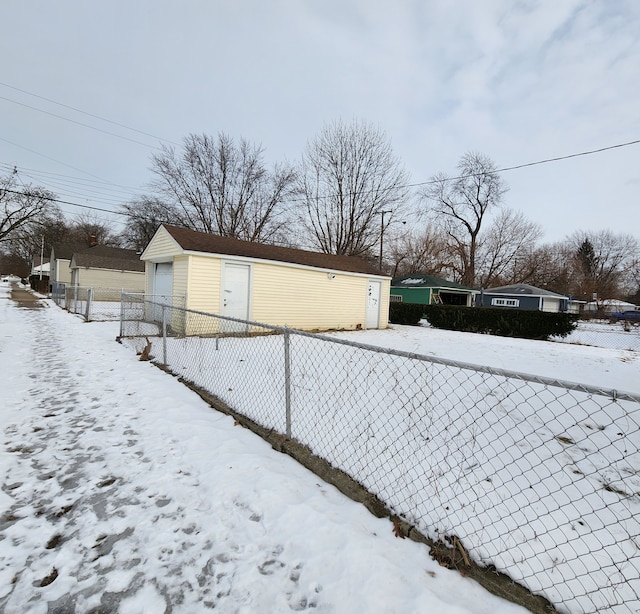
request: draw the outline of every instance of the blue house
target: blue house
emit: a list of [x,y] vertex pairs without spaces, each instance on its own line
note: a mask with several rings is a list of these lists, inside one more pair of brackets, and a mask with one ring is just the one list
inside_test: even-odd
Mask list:
[[476,306],[483,307],[496,307],[525,310],[536,310],[555,313],[562,312],[574,312],[573,305],[570,297],[526,284],[515,284],[487,289],[483,289],[476,297]]

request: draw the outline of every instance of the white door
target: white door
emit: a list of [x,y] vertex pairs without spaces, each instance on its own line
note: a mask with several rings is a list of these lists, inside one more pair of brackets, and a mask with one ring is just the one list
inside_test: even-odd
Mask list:
[[[230,263],[226,262],[223,269],[222,304],[221,314],[224,316],[243,320],[247,320],[249,316],[249,296],[250,274],[250,266],[244,264]],[[235,332],[246,331],[246,325],[234,322],[223,321],[221,327],[224,332]]]
[[[153,294],[151,301],[155,303],[160,303],[166,305],[172,305],[172,262],[168,263],[156,263],[155,268]],[[154,320],[161,321],[162,317],[162,307],[156,307],[154,311]]]
[[366,309],[366,313],[365,328],[370,329],[375,329],[379,328],[380,312],[381,282],[377,281],[370,281],[368,283],[368,287]]

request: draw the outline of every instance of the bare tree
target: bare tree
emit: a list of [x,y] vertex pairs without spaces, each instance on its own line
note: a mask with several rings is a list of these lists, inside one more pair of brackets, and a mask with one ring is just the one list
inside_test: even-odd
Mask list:
[[25,278],[29,276],[32,266],[31,260],[23,258],[5,251],[3,246],[0,246],[0,271],[4,274],[13,274],[23,278]]
[[561,293],[569,293],[569,285],[573,274],[572,269],[572,255],[565,242],[558,242],[535,247],[531,251],[520,253],[513,263],[512,278],[506,283],[527,283],[545,289]]
[[398,277],[416,273],[440,276],[447,273],[450,268],[450,262],[448,246],[440,233],[433,226],[428,226],[421,232],[410,232],[392,237],[389,243],[389,253],[392,263],[392,277]]
[[480,286],[485,288],[519,282],[518,264],[520,259],[526,259],[526,255],[534,251],[536,245],[542,234],[542,229],[539,225],[526,219],[523,213],[508,209],[501,209],[497,216],[492,219],[488,229],[482,235],[477,245],[476,264],[476,277]]
[[[307,146],[302,158],[297,187],[304,204],[304,214],[300,219],[311,245],[325,253],[363,256],[377,245],[380,235],[393,220],[401,215],[407,196],[408,176],[394,154],[390,143],[381,130],[367,123],[355,120],[348,125],[339,120],[325,126]],[[382,228],[383,211],[385,228]]]
[[633,236],[624,234],[616,235],[608,229],[597,232],[578,231],[567,238],[566,243],[573,256],[574,277],[571,289],[574,295],[585,300],[591,300],[594,292],[600,300],[614,298],[625,295],[632,290],[633,284],[632,276],[634,263],[640,255],[640,244]]
[[145,249],[161,223],[180,224],[180,217],[174,207],[153,196],[142,196],[122,205],[121,210],[127,217],[127,224],[121,235],[123,244],[133,249],[140,250]]
[[486,156],[480,153],[468,152],[463,156],[458,164],[458,177],[451,178],[442,173],[435,176],[421,194],[429,203],[438,223],[449,240],[457,262],[455,266],[462,284],[469,286],[476,286],[476,262],[479,237],[487,212],[500,205],[503,197],[508,188],[497,171],[494,163]]
[[629,286],[631,289],[627,297],[627,300],[640,306],[640,254],[639,256],[634,257],[629,268],[628,274]]
[[119,235],[113,231],[109,224],[103,222],[93,214],[87,213],[77,216],[75,222],[71,223],[64,241],[82,243],[88,245],[97,244],[115,247],[119,247],[121,243],[121,239]]
[[10,175],[0,178],[0,244],[20,237],[25,230],[28,223],[34,221],[49,208],[55,195],[45,189],[19,183],[16,170]]
[[184,139],[183,151],[178,155],[174,149],[165,147],[161,154],[152,156],[152,171],[158,176],[154,186],[159,196],[175,208],[181,224],[196,230],[253,241],[269,240],[286,222],[284,215],[284,205],[290,194],[293,184],[294,174],[291,168],[277,166],[268,172],[263,161],[263,150],[242,139],[238,145],[229,137],[220,132],[217,139],[207,135],[190,135]]
[[11,238],[6,244],[9,253],[26,261],[32,263],[35,257],[41,254],[48,258],[53,244],[67,240],[69,229],[61,210],[55,202],[50,202],[44,210],[37,216],[29,220],[21,227],[20,232],[14,233]]

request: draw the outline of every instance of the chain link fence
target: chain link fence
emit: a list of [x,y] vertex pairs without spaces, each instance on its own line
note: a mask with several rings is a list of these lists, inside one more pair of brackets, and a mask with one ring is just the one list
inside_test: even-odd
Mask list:
[[212,394],[239,413],[308,447],[313,453],[351,476],[427,537],[462,547],[471,559],[482,566],[491,566],[550,601],[560,612],[640,612],[640,396],[359,344],[339,339],[172,307],[138,295],[125,295],[122,304],[121,338],[139,351],[150,346],[151,358],[172,372]]
[[640,321],[624,320],[613,318],[593,318],[580,320],[575,330],[565,338],[554,338],[554,341],[593,346],[611,349],[621,350],[640,351]]
[[[126,294],[134,294],[135,291],[124,289],[84,287],[62,284],[53,282],[51,290],[51,298],[60,307],[72,313],[78,314],[84,317],[85,321],[119,321],[121,317],[121,295]],[[163,295],[149,297],[156,302],[180,306],[184,306],[184,297],[167,297]]]

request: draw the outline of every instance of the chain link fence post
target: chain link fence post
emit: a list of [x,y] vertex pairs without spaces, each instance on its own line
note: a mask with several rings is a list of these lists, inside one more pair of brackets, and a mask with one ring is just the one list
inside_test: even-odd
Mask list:
[[163,364],[166,368],[167,364],[167,319],[166,317],[167,307],[163,302],[162,307],[162,332],[163,354]]
[[125,294],[123,289],[121,289],[120,298],[120,331],[119,336],[120,338],[124,336],[124,323],[125,307],[124,302],[125,298]]
[[91,311],[91,306],[93,295],[93,288],[88,288],[87,291],[86,303],[85,308],[85,320],[87,323],[90,319]]
[[286,425],[286,437],[291,440],[291,386],[290,351],[290,330],[285,326],[283,337],[284,341],[284,372],[285,376],[284,380],[285,388],[285,403]]

